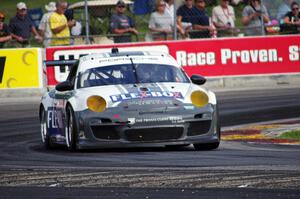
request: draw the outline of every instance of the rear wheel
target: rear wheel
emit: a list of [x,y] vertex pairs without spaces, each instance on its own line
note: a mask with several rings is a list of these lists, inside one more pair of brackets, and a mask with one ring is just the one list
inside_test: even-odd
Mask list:
[[40,112],[40,120],[41,136],[43,144],[46,149],[50,149],[53,148],[53,144],[52,143],[48,132],[47,121],[47,114],[43,107],[41,107]]
[[65,133],[66,143],[68,150],[73,152],[77,150],[77,134],[78,136],[77,130],[75,117],[73,109],[69,106],[68,106],[66,110],[67,119],[67,123]]

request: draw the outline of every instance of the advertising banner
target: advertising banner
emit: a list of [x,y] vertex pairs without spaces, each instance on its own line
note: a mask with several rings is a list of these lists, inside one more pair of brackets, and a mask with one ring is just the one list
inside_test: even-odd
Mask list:
[[42,69],[42,56],[41,49],[35,48],[29,48],[25,49],[0,49],[0,89],[23,88],[38,88],[42,87],[41,71]]
[[[300,56],[299,52],[300,46],[300,36],[295,35],[287,36],[246,37],[240,38],[230,38],[210,39],[175,41],[150,42],[107,45],[73,46],[59,47],[51,47],[46,49],[46,54],[47,60],[60,60],[77,59],[82,56],[92,53],[110,51],[112,47],[118,47],[120,51],[127,50],[133,51],[136,50],[145,50],[167,52],[173,56],[189,75],[196,74],[200,74],[206,77],[235,76],[264,75],[272,74],[295,73],[300,73]],[[68,67],[51,67],[47,69],[48,85],[54,85],[65,79],[68,73]]]

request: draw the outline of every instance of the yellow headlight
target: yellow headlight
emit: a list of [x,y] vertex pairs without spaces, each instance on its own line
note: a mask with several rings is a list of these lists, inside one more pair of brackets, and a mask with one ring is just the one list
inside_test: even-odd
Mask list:
[[106,103],[105,99],[100,96],[96,96],[96,95],[94,96],[90,96],[87,100],[87,106],[91,111],[98,112],[103,112],[106,108],[107,103]]
[[207,94],[201,91],[194,91],[191,95],[191,100],[193,104],[194,105],[198,107],[203,107],[208,104],[209,99]]

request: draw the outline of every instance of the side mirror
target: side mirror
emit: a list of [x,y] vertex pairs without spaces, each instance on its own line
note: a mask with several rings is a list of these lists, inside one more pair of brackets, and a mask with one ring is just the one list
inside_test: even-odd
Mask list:
[[55,89],[58,91],[60,91],[60,92],[73,90],[73,86],[71,82],[69,81],[65,81],[63,82],[62,82],[56,85]]
[[205,84],[206,80],[207,79],[202,76],[198,75],[196,75],[195,74],[190,77],[190,78],[192,82],[193,83],[198,85],[202,85]]

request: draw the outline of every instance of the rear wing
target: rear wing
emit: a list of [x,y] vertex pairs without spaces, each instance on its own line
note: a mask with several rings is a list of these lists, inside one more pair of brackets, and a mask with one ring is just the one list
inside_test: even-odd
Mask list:
[[78,61],[79,60],[46,60],[48,61],[44,61],[44,63],[47,67],[60,66],[71,66],[75,65]]

